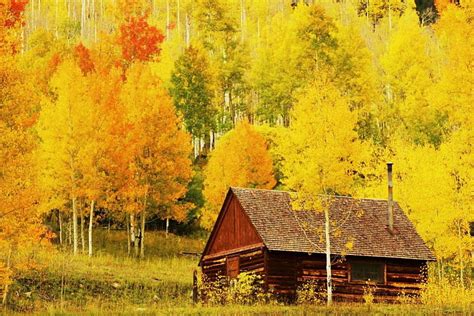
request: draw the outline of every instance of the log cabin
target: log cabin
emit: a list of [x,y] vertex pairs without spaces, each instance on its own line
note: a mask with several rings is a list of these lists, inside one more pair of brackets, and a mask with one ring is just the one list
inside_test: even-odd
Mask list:
[[[324,289],[326,282],[326,266],[323,212],[299,210],[293,210],[290,193],[282,191],[230,187],[222,207],[199,262],[205,280],[214,281],[220,276],[235,278],[240,272],[252,272],[262,276],[265,288],[279,298],[289,301],[295,300],[298,287],[309,281],[317,282]],[[340,196],[332,199],[329,208],[331,231],[331,244],[333,299],[337,301],[363,301],[364,292],[370,284],[376,302],[396,302],[402,293],[413,296],[417,296],[426,277],[427,262],[436,260],[434,255],[417,233],[413,225],[396,202],[388,200],[370,199],[358,199]]]

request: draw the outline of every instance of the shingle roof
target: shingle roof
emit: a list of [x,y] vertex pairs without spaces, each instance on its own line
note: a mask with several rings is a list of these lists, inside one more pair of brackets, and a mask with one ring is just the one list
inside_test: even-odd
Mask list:
[[[422,260],[435,260],[434,256],[417,233],[413,225],[395,201],[394,206],[394,233],[388,231],[387,200],[363,199],[357,199],[349,197],[335,197],[331,203],[330,208],[330,219],[333,230],[331,234],[331,253],[336,254],[342,254],[356,256],[383,257]],[[282,191],[236,188],[230,189],[235,195],[265,244],[268,250],[311,253],[324,253],[325,246],[324,239],[324,213],[316,211],[292,210],[290,193]],[[352,248],[346,246],[352,242]]]

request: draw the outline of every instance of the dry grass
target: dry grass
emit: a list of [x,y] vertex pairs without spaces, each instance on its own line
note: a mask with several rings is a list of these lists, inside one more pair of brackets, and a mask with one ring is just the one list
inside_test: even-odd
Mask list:
[[[327,308],[324,303],[293,306],[278,305],[272,300],[268,304],[258,303],[254,305],[229,305],[232,300],[226,301],[227,305],[212,306],[199,304],[195,306],[191,303],[192,271],[197,268],[198,257],[180,255],[181,252],[199,252],[203,246],[203,241],[171,235],[167,238],[161,233],[149,233],[148,238],[148,257],[144,261],[126,257],[125,233],[121,232],[112,232],[99,231],[96,237],[99,251],[91,258],[84,255],[73,256],[69,252],[56,250],[36,253],[35,260],[37,267],[23,272],[12,287],[9,300],[10,312],[34,312],[41,315],[157,315],[165,314],[182,315],[282,315],[290,314],[301,315],[321,314],[334,315],[428,315],[449,313],[466,314],[474,314],[474,291],[470,289],[462,289],[455,278],[448,278],[443,281],[431,280],[422,295],[422,304],[417,304],[407,297],[401,297],[400,304],[337,304]],[[100,247],[101,242],[108,247]]]

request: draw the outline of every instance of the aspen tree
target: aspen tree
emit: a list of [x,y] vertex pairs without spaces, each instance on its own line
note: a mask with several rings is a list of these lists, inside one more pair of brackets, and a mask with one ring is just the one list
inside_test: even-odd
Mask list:
[[[331,242],[330,237],[331,227],[329,209],[331,197],[337,194],[353,194],[356,190],[357,177],[362,167],[362,162],[367,159],[368,150],[366,146],[359,141],[355,129],[357,121],[357,114],[349,110],[349,101],[337,89],[331,81],[326,80],[322,77],[311,84],[299,98],[298,102],[292,112],[292,121],[286,137],[280,145],[280,151],[283,158],[282,164],[283,182],[291,190],[297,192],[298,196],[295,202],[299,209],[323,210],[325,218],[325,228],[327,292],[327,302],[329,306],[332,302],[331,255]],[[327,194],[327,198],[319,199],[318,194]]]

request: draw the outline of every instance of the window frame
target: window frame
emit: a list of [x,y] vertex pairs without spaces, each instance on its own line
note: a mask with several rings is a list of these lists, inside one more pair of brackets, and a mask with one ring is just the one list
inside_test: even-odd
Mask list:
[[[385,262],[382,262],[365,260],[361,261],[358,260],[349,262],[348,280],[350,283],[359,284],[381,284],[386,285],[387,283],[387,267]],[[374,280],[365,280],[353,279],[353,266],[355,265],[378,265],[380,270],[380,279]]]

